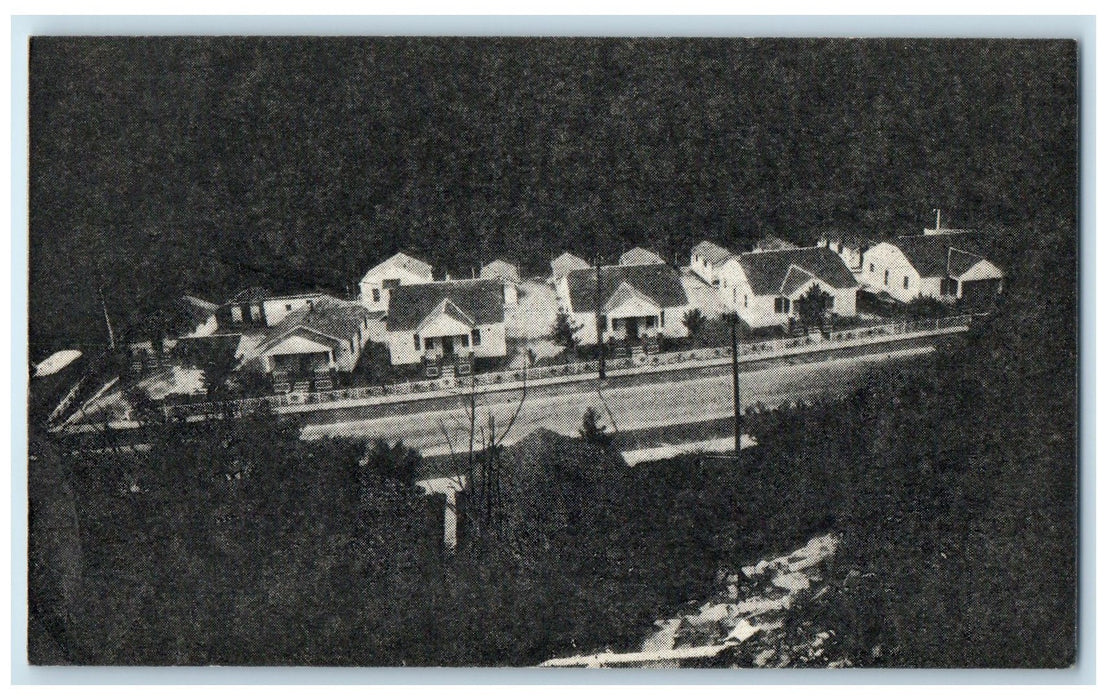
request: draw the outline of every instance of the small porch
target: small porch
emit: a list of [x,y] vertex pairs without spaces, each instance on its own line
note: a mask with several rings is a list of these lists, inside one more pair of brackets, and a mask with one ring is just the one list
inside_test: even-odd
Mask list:
[[453,352],[441,354],[423,354],[423,375],[427,378],[433,379],[441,377],[466,376],[472,375],[474,370],[474,357],[472,352]]
[[286,338],[262,354],[263,367],[267,373],[280,372],[289,375],[313,375],[318,372],[329,370],[335,366],[334,348],[301,335],[293,335]]
[[618,339],[635,340],[641,337],[655,336],[664,325],[664,310],[650,298],[624,282],[612,296],[605,308],[607,330],[611,337]]
[[643,337],[654,337],[660,332],[662,325],[661,313],[654,315],[643,315],[616,317],[609,317],[609,332],[611,337],[622,340],[636,340]]
[[425,358],[441,359],[445,357],[450,357],[456,354],[469,354],[470,341],[470,333],[459,334],[436,336],[427,336],[419,335],[420,344],[416,349],[421,351]]

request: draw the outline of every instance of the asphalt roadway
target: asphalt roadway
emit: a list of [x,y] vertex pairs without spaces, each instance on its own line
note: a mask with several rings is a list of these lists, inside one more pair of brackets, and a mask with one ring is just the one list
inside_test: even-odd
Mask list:
[[[518,408],[518,416],[502,444],[510,444],[543,427],[567,435],[576,435],[584,412],[590,407],[597,409],[603,421],[623,431],[708,421],[733,416],[732,380],[729,365],[695,373],[671,376],[662,381],[624,383],[613,381],[598,390],[595,382],[565,387],[564,393],[532,392],[519,407],[519,394],[510,392],[477,396],[478,427],[487,425],[490,413],[494,417],[498,432],[502,432]],[[760,402],[772,408],[787,401],[842,394],[859,385],[873,366],[918,361],[919,357],[933,351],[932,343],[867,348],[862,353],[801,361],[784,361],[744,369],[740,376],[741,402],[744,407]],[[468,418],[460,400],[452,405],[439,405],[407,414],[361,417],[351,420],[326,420],[303,427],[303,438],[310,439],[332,436],[397,439],[429,456],[447,454],[452,450],[463,451],[468,445]],[[478,433],[475,445],[479,448],[482,440]]]

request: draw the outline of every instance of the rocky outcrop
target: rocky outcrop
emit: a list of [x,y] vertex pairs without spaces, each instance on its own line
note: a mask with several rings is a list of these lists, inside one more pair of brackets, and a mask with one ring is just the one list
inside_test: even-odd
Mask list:
[[802,547],[786,555],[760,561],[734,572],[722,572],[719,577],[720,590],[708,600],[691,604],[676,616],[656,621],[657,630],[644,641],[640,650],[632,652],[606,652],[547,661],[543,666],[630,667],[732,666],[737,667],[786,667],[807,666],[840,667],[850,665],[846,659],[833,658],[831,641],[836,633],[831,629],[819,629],[816,623],[803,617],[804,608],[828,594],[827,567],[838,547],[839,537],[833,533],[812,538]]

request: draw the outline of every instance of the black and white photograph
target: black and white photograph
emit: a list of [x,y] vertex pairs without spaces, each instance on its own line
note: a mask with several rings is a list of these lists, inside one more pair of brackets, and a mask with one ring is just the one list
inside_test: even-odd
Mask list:
[[530,667],[559,678],[560,669],[736,669],[860,669],[1071,669],[1078,649],[1081,47],[1074,38],[972,38],[867,37],[34,35],[27,44],[27,662],[33,667]]

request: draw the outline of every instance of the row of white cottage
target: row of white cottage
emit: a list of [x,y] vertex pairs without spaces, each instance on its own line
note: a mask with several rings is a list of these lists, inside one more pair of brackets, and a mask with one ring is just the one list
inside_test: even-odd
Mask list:
[[[692,248],[689,271],[709,284],[706,305],[702,283],[698,294],[691,294],[687,275],[646,249],[636,248],[623,255],[617,264],[597,269],[568,252],[551,261],[551,282],[560,307],[573,316],[581,343],[597,342],[597,316],[607,338],[628,339],[660,335],[679,338],[688,334],[683,317],[694,306],[709,316],[721,310],[733,310],[751,327],[782,325],[797,317],[796,301],[816,285],[831,295],[830,311],[841,317],[855,316],[857,293],[862,286],[905,302],[919,296],[950,300],[994,295],[1002,289],[1002,272],[979,253],[967,234],[940,230],[917,236],[904,236],[866,247],[826,239],[816,247],[785,247],[737,254],[706,240]],[[345,301],[320,293],[276,297],[260,289],[245,290],[222,305],[196,308],[197,327],[181,340],[188,344],[204,337],[233,346],[241,365],[255,360],[262,370],[296,375],[329,370],[352,371],[369,341],[386,343],[393,365],[407,365],[449,356],[502,357],[507,354],[506,314],[518,301],[519,274],[514,266],[498,260],[482,268],[480,278],[435,281],[432,266],[401,251],[370,269],[361,280],[358,303]]]
[[900,302],[908,302],[920,297],[952,302],[959,300],[985,303],[1003,290],[1003,272],[980,252],[971,232],[958,230],[931,229],[920,235],[902,236],[871,244],[858,240],[847,242],[839,238],[823,238],[817,246],[753,252],[737,255],[711,242],[702,242],[693,249],[690,269],[718,290],[723,305],[736,311],[752,327],[762,327],[784,323],[795,314],[795,302],[816,285],[830,293],[832,298],[831,310],[840,317],[856,314],[856,293],[863,287],[875,293],[883,293]]
[[[652,252],[638,247],[624,254],[616,264],[596,268],[568,252],[551,261],[551,278],[560,307],[569,313],[579,328],[576,339],[585,344],[597,341],[597,316],[606,338],[629,339],[662,334],[672,338],[688,335],[683,317],[694,306],[709,316],[720,308],[736,312],[751,328],[785,325],[797,316],[796,301],[816,286],[830,294],[830,311],[841,318],[856,315],[857,292],[863,286],[905,302],[920,296],[947,300],[994,295],[1002,289],[1002,272],[978,252],[969,235],[959,231],[936,230],[923,235],[894,238],[858,252],[836,248],[829,240],[813,247],[783,247],[738,254],[705,240],[691,250],[690,271],[712,285],[718,304],[696,304],[680,271]],[[369,310],[384,313],[388,346],[393,364],[411,364],[427,357],[471,352],[475,357],[501,357],[507,353],[503,310],[517,302],[519,275],[515,267],[497,260],[484,268],[478,280],[434,281],[431,266],[401,252],[370,270],[361,282],[361,301]]]

